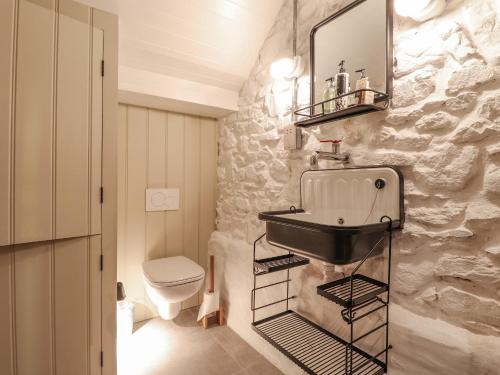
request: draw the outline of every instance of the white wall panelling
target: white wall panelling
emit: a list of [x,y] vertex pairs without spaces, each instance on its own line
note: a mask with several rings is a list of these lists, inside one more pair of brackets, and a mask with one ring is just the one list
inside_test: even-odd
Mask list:
[[[144,290],[142,274],[142,264],[144,260],[169,256],[182,255],[194,260],[206,268],[208,239],[215,225],[216,177],[216,124],[214,120],[132,106],[121,105],[119,118],[118,153],[118,208],[118,279],[123,282],[129,299],[136,304],[135,318],[137,322],[157,315]],[[178,188],[180,192],[180,210],[145,212],[145,188]],[[184,303],[184,309],[199,304],[197,295]]]

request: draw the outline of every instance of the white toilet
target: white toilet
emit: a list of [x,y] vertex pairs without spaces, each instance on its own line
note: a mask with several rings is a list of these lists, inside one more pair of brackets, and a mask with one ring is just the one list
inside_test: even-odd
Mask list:
[[193,261],[183,256],[162,258],[143,262],[143,271],[145,286],[148,295],[152,301],[157,306],[160,316],[164,319],[169,320],[175,318],[179,313],[181,309],[181,302],[186,300],[197,293],[202,286],[204,280],[205,272],[203,268]]

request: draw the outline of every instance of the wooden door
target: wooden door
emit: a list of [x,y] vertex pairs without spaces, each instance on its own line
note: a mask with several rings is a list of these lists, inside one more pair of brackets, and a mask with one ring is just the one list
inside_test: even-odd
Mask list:
[[102,211],[101,198],[103,150],[103,85],[102,66],[104,47],[104,31],[93,25],[93,12],[89,7],[67,0],[5,0],[0,3],[0,48],[5,51],[0,58],[0,333],[0,375],[85,375],[101,373],[102,313],[101,257],[102,253]]

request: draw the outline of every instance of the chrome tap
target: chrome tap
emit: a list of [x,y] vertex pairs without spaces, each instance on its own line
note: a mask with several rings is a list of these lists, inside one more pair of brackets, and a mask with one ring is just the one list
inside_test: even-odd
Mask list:
[[338,161],[345,163],[349,163],[349,153],[340,153],[340,146],[341,140],[323,140],[322,143],[331,143],[332,148],[331,152],[320,151],[316,151],[311,155],[310,160],[310,169],[319,169],[318,162],[321,159],[327,160]]

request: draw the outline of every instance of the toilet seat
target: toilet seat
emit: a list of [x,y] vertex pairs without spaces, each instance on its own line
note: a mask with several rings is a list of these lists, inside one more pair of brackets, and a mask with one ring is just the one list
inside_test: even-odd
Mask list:
[[171,257],[156,259],[143,262],[143,271],[145,278],[152,286],[165,287],[170,287],[182,285],[199,281],[204,278],[205,272],[203,268],[193,261],[183,256],[174,256],[176,257]]

